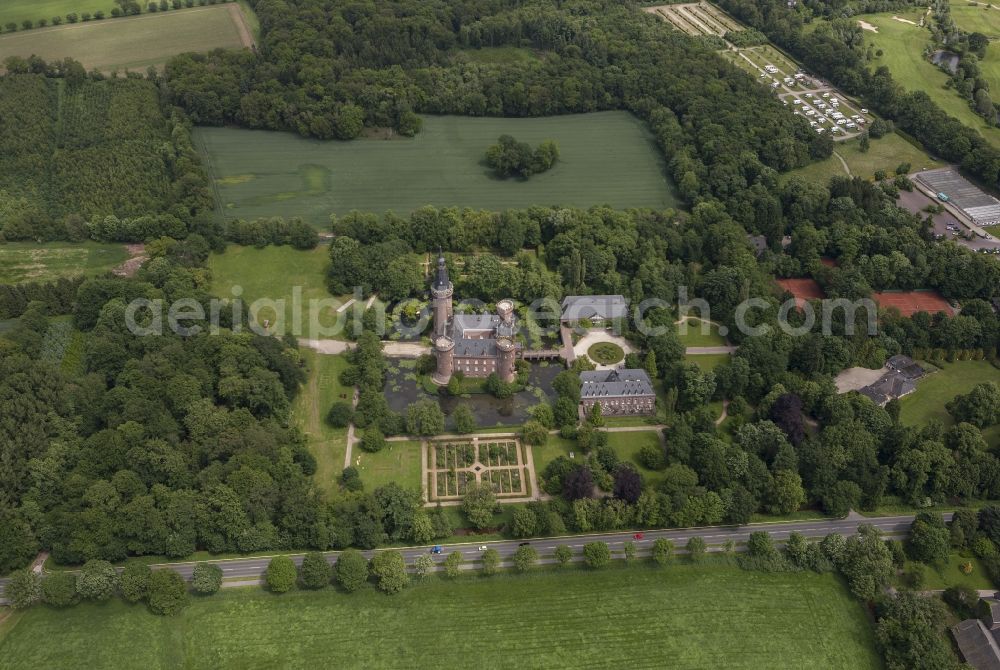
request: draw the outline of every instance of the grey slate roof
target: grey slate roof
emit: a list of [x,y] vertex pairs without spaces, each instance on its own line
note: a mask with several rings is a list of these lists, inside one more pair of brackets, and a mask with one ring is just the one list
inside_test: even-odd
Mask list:
[[562,321],[599,318],[606,320],[624,318],[627,313],[627,303],[623,295],[597,295],[593,296],[566,296],[562,302]]
[[969,619],[956,624],[951,630],[963,657],[967,663],[977,670],[1000,670],[1000,647],[992,635],[981,621],[977,619]]
[[923,368],[909,357],[901,354],[897,354],[889,358],[886,364],[887,367],[900,373],[910,379],[917,379],[921,377],[925,374]]
[[455,340],[454,357],[495,357],[497,353],[496,340],[492,338],[480,339],[470,339],[463,338]]
[[644,369],[623,369],[617,370],[585,371],[580,373],[581,383],[581,398],[586,399],[609,397],[624,397],[647,396],[655,395],[648,375]]
[[494,314],[487,314],[483,315],[477,314],[455,314],[453,317],[453,323],[454,329],[457,335],[469,330],[492,330],[499,321],[499,317]]
[[889,400],[902,397],[914,391],[916,387],[914,380],[902,372],[891,370],[883,375],[874,383],[859,390],[860,393],[868,397],[881,406],[885,405]]

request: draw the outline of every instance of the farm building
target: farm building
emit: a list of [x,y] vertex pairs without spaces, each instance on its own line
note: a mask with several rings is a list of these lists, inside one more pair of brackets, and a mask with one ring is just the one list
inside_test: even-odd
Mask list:
[[627,314],[627,302],[623,295],[598,295],[594,296],[566,296],[562,303],[562,314],[561,319],[563,323],[587,320],[595,324],[601,324],[611,321],[625,318]]
[[622,369],[618,370],[586,371],[580,373],[581,393],[580,411],[585,415],[596,404],[600,404],[602,413],[607,416],[632,416],[649,415],[655,413],[655,394],[649,377],[644,369]]
[[950,202],[958,208],[975,224],[981,226],[988,226],[1000,223],[1000,201],[982,190],[961,176],[954,168],[943,168],[921,172],[915,176],[916,181],[940,200]]

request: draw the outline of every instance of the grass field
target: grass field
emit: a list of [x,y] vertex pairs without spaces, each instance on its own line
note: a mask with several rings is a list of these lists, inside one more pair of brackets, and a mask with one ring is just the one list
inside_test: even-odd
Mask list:
[[[885,170],[888,175],[894,174],[896,167],[903,163],[909,163],[913,170],[942,167],[946,164],[932,159],[926,153],[896,133],[892,133],[876,140],[871,140],[869,152],[861,152],[859,140],[850,140],[837,143],[833,149],[847,164],[851,174],[867,179],[872,179],[876,170]],[[835,155],[829,158],[783,174],[779,178],[784,181],[794,176],[826,185],[832,177],[847,174],[839,158]]]
[[700,347],[723,346],[727,344],[726,340],[718,332],[718,326],[710,323],[707,332],[702,332],[704,323],[703,321],[693,316],[683,323],[677,325],[677,330],[680,341],[686,347]]
[[[226,217],[250,219],[263,216],[299,216],[318,227],[328,226],[330,213],[343,214],[353,209],[404,214],[425,205],[473,207],[494,210],[541,205],[589,206],[606,203],[616,207],[672,207],[676,202],[665,174],[663,158],[643,122],[625,112],[604,112],[588,114],[524,119],[449,117],[425,117],[422,131],[416,137],[389,140],[321,141],[301,138],[288,133],[222,128],[200,128],[195,131],[196,142],[209,161]],[[557,141],[561,157],[554,168],[527,181],[497,179],[483,163],[485,151],[504,132],[534,146],[546,138]]]
[[[921,588],[929,590],[945,589],[951,586],[964,586],[978,590],[994,589],[993,585],[980,561],[974,557],[964,557],[952,552],[945,564],[940,566],[924,566],[924,583]],[[973,567],[972,573],[967,575],[962,572],[959,566],[970,561]]]
[[335,402],[343,400],[350,401],[354,390],[343,386],[339,380],[339,373],[349,366],[344,356],[323,355],[302,347],[300,353],[308,367],[308,378],[295,400],[292,409],[292,419],[306,435],[310,451],[317,460],[317,470],[314,476],[318,488],[329,494],[337,490],[337,479],[343,470],[346,448],[347,428],[332,428],[325,420],[326,414]]
[[608,443],[614,450],[621,460],[628,461],[635,465],[636,469],[642,476],[644,485],[656,485],[662,478],[662,473],[654,470],[650,470],[641,465],[638,459],[638,453],[644,446],[659,446],[661,442],[657,430],[636,432],[614,433],[608,433]]
[[421,443],[417,441],[393,441],[387,443],[385,448],[375,453],[365,452],[357,446],[352,450],[352,465],[358,468],[365,490],[370,492],[383,485],[394,482],[405,488],[421,490]]
[[712,371],[721,364],[729,360],[731,354],[700,354],[698,355],[685,355],[685,361],[694,363],[703,371]]
[[663,570],[650,567],[616,568],[598,572],[575,569],[481,579],[470,577],[451,582],[431,577],[390,598],[369,588],[348,596],[332,590],[271,595],[256,589],[239,589],[196,600],[178,617],[157,617],[115,599],[102,605],[88,604],[61,611],[38,607],[17,616],[0,641],[0,654],[8,670],[47,668],[248,668],[363,667],[367,668],[468,667],[472,658],[498,668],[557,668],[668,667],[673,669],[732,668],[859,670],[880,667],[866,613],[833,575],[749,573],[718,564],[695,566],[679,564]]
[[40,244],[29,242],[11,242],[0,245],[0,283],[18,283],[32,281],[49,281],[62,277],[99,274],[112,269],[127,259],[129,255],[123,244],[101,244],[93,242],[73,243],[57,242]]
[[[296,287],[301,289],[302,320],[302,336],[309,336],[310,322],[309,301],[331,298],[324,283],[329,260],[327,244],[320,244],[316,249],[304,251],[285,246],[269,246],[262,249],[229,245],[223,254],[213,254],[207,263],[212,273],[212,294],[222,298],[233,297],[233,286],[242,287],[242,297],[249,302],[259,299],[284,300],[285,330],[290,331],[293,325],[293,292]],[[318,312],[320,325],[333,327],[337,318],[335,307]],[[268,319],[275,328],[275,307],[263,307],[258,313],[258,320]],[[338,305],[343,305],[350,296],[339,296]]]
[[[978,384],[989,381],[1000,382],[1000,371],[985,361],[956,361],[947,364],[940,370],[926,376],[917,383],[917,388],[915,392],[902,398],[900,418],[903,424],[922,426],[933,420],[941,421],[947,426],[954,422],[945,409],[945,404],[958,395],[966,393]],[[1000,444],[1000,432],[994,429],[987,429],[983,434],[993,446]]]
[[0,35],[0,62],[11,56],[27,57],[35,54],[48,61],[71,57],[79,61],[87,68],[106,72],[117,69],[143,71],[150,66],[160,66],[173,55],[193,51],[207,51],[217,48],[239,48],[244,46],[233,13],[241,11],[236,4],[227,4],[83,23],[67,24]]
[[864,31],[865,42],[883,50],[883,57],[874,59],[874,66],[886,65],[896,81],[909,90],[923,90],[946,112],[979,132],[994,145],[1000,147],[1000,130],[988,127],[983,118],[974,113],[968,102],[952,90],[944,89],[948,76],[923,57],[923,50],[932,37],[927,29],[892,19],[892,14],[865,15],[863,19],[878,28],[878,33]]

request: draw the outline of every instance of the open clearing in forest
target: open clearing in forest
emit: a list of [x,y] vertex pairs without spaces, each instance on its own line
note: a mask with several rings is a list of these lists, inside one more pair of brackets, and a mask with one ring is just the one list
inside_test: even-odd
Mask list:
[[252,42],[248,32],[240,34],[245,28],[243,10],[235,3],[224,4],[122,18],[59,25],[0,35],[0,62],[11,56],[27,57],[34,54],[48,61],[71,57],[81,62],[85,68],[108,72],[116,69],[142,71],[151,66],[161,66],[172,56],[186,52],[205,52],[217,48],[242,48]]
[[[338,319],[346,319],[346,314],[338,315],[335,310],[347,302],[351,296],[332,297],[328,292],[325,283],[329,257],[329,245],[321,242],[314,250],[298,250],[288,246],[270,246],[262,248],[228,245],[224,253],[210,255],[208,266],[212,273],[211,293],[218,298],[230,298],[239,294],[251,308],[254,300],[284,301],[284,331],[305,337],[318,337],[320,334],[310,334],[311,312],[309,308],[311,300],[329,300],[331,304],[317,303],[319,324],[324,327],[334,327]],[[270,306],[262,303],[256,313],[258,322],[268,321],[273,334],[278,326],[276,310],[281,304]],[[293,332],[295,314],[293,300],[295,289],[300,289],[301,319],[301,331]],[[335,339],[343,338],[342,334],[326,336]]]
[[[347,142],[305,139],[289,133],[223,128],[200,128],[195,131],[196,142],[210,166],[225,217],[249,219],[271,216],[298,216],[316,226],[326,228],[331,213],[341,215],[354,209],[382,213],[391,210],[402,216],[424,205],[470,207],[493,210],[541,205],[639,207],[662,209],[677,205],[665,171],[664,159],[649,131],[639,119],[625,112],[599,112],[586,114],[524,119],[424,116],[422,130],[416,137],[387,140],[363,139]],[[484,162],[485,151],[504,133],[535,146],[547,138],[557,142],[561,156],[553,169],[525,180],[496,178]]]
[[101,244],[93,242],[74,243],[60,242],[38,244],[33,242],[11,242],[0,245],[0,283],[14,284],[24,282],[51,281],[59,278],[84,275],[89,276],[110,271],[129,257],[125,244]]
[[881,667],[865,610],[832,574],[747,572],[712,561],[698,567],[680,563],[664,569],[643,566],[592,571],[574,568],[488,578],[466,577],[451,581],[431,576],[390,597],[369,588],[349,595],[330,589],[319,592],[292,591],[278,597],[255,588],[228,590],[207,598],[193,598],[189,607],[175,617],[158,617],[118,600],[60,610],[38,607],[17,615],[0,640],[0,654],[7,670],[65,667],[108,668],[206,668],[287,667],[294,656],[294,667],[413,668],[415,658],[442,668],[465,667],[471,659],[487,659],[492,668],[554,668],[669,667],[676,670],[701,668],[867,670]]
[[899,164],[908,163],[913,171],[943,167],[947,164],[932,159],[924,152],[895,132],[878,139],[871,139],[868,152],[861,152],[859,140],[851,140],[834,145],[836,154],[824,160],[782,174],[779,178],[782,182],[794,176],[800,177],[805,180],[826,185],[833,176],[848,176],[841,159],[846,163],[851,175],[871,180],[877,170],[884,170],[888,176],[893,176]]

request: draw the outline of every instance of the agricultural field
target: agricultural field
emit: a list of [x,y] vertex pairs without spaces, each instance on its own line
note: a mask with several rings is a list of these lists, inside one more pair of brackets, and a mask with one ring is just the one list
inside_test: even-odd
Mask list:
[[[293,649],[295,666],[410,668],[414,658],[432,659],[438,667],[462,667],[472,658],[488,659],[493,667],[611,667],[626,659],[634,667],[669,667],[675,670],[703,668],[867,670],[881,668],[866,613],[832,574],[794,573],[747,573],[730,566],[710,563],[698,566],[678,564],[666,569],[617,567],[599,572],[574,569],[451,581],[430,577],[389,598],[371,588],[347,595],[331,589],[318,592],[293,591],[277,597],[254,588],[228,590],[208,598],[197,598],[177,617],[157,617],[117,599],[101,604],[83,604],[63,611],[38,606],[17,616],[0,635],[0,654],[9,670],[72,666],[98,669],[116,667],[215,669],[287,666]],[[379,638],[392,643],[371,644],[372,622],[378,622]]]
[[24,282],[51,281],[61,277],[88,276],[97,275],[111,270],[126,260],[130,256],[124,244],[103,244],[92,242],[73,243],[63,242],[41,243],[11,242],[0,245],[0,283],[15,284]]
[[6,24],[12,22],[18,24],[19,30],[22,20],[29,20],[36,21],[43,18],[50,21],[52,17],[58,16],[64,19],[67,14],[88,12],[92,14],[97,11],[103,11],[110,16],[111,11],[116,5],[113,0],[4,0],[0,5],[0,26],[5,28]]
[[11,56],[26,57],[36,55],[46,60],[60,60],[69,56],[81,62],[85,68],[108,72],[115,70],[145,71],[149,66],[161,66],[173,55],[191,51],[203,52],[218,48],[239,48],[252,46],[253,41],[240,6],[234,3],[202,7],[122,18],[46,27],[0,35],[0,62]]
[[[916,391],[900,399],[901,408],[900,419],[903,424],[919,426],[927,425],[931,420],[937,420],[948,426],[954,422],[944,406],[957,395],[968,393],[975,385],[990,381],[1000,383],[1000,371],[986,361],[969,361],[947,363],[939,370],[927,375],[917,382]],[[989,429],[983,433],[992,446],[1000,444],[1000,434],[994,429]]]
[[[268,216],[299,216],[320,228],[328,226],[330,213],[341,214],[354,210],[405,214],[424,205],[471,207],[496,210],[542,204],[586,207],[606,203],[616,207],[648,207],[661,209],[677,205],[661,155],[643,122],[625,112],[603,112],[543,118],[514,118],[424,117],[423,129],[416,137],[387,140],[365,139],[345,142],[305,139],[288,133],[222,128],[198,128],[195,133],[197,144],[208,160],[226,217],[249,219]],[[483,161],[486,148],[505,132],[534,146],[547,138],[557,142],[561,158],[554,168],[527,181],[497,179]]]
[[714,5],[703,2],[676,4],[648,7],[643,10],[666,20],[675,28],[692,36],[724,36],[727,32],[743,30],[745,27]]
[[[946,112],[982,134],[991,144],[1000,147],[1000,129],[988,127],[983,119],[974,112],[967,101],[952,90],[945,88],[948,77],[942,70],[924,58],[923,52],[931,38],[928,29],[895,19],[891,14],[864,15],[863,20],[877,28],[877,32],[864,30],[865,42],[883,51],[882,57],[874,59],[873,66],[886,65],[896,81],[908,90],[923,90]],[[909,20],[919,20],[917,13],[903,17]],[[990,45],[991,52],[997,49],[998,45]]]
[[[162,149],[171,142],[170,126],[160,107],[156,86],[152,82],[134,79],[88,81],[71,90],[60,80],[47,79],[39,75],[19,75],[0,78],[0,117],[7,122],[0,126],[0,197],[10,197],[9,210],[23,215],[42,214],[59,221],[72,212],[86,219],[113,213],[121,217],[137,216],[167,209],[172,180]],[[7,227],[15,224],[8,220],[1,224],[8,239],[15,239]]]
[[292,420],[305,434],[309,448],[317,463],[317,469],[314,477],[317,487],[330,495],[338,489],[337,480],[343,470],[346,450],[347,428],[333,428],[326,421],[326,414],[336,401],[350,401],[354,389],[341,385],[339,375],[349,364],[344,356],[319,354],[310,349],[300,348],[299,352],[307,367],[308,376],[292,406]]
[[799,177],[805,180],[826,185],[833,176],[855,175],[867,179],[872,179],[876,170],[885,170],[888,175],[893,175],[897,166],[903,163],[909,163],[913,171],[943,167],[947,164],[933,159],[925,152],[894,132],[879,139],[871,139],[869,151],[865,152],[860,151],[860,142],[855,140],[839,143],[835,146],[835,154],[827,159],[781,174],[779,180],[784,181],[792,177]]
[[[328,245],[321,244],[312,250],[298,250],[288,246],[271,246],[260,248],[229,245],[223,254],[214,254],[209,258],[208,266],[212,273],[211,294],[221,298],[232,298],[234,286],[242,288],[242,296],[248,303],[258,299],[284,300],[285,329],[291,333],[293,326],[293,294],[296,288],[301,289],[301,336],[310,337],[310,301],[334,298],[327,291],[325,281],[327,267],[329,263]],[[339,296],[331,306],[316,313],[321,327],[335,327],[338,316],[335,312],[336,307],[344,305],[350,296]],[[258,323],[268,320],[272,327],[276,327],[276,308],[264,305],[257,313]],[[326,335],[336,339],[342,335]]]

